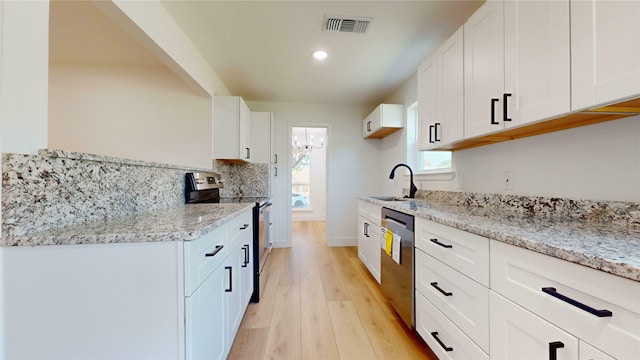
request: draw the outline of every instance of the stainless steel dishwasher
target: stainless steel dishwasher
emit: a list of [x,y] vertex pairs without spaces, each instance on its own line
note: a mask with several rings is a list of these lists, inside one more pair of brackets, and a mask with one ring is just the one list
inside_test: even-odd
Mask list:
[[[414,251],[414,217],[410,215],[387,208],[383,207],[381,213],[381,226],[400,236],[400,243],[395,250],[399,250],[399,256],[389,256],[386,250],[386,239],[382,239],[381,250],[381,288],[384,295],[410,329],[414,327],[415,322],[414,299],[414,269],[413,265]],[[395,259],[399,260],[399,264]]]

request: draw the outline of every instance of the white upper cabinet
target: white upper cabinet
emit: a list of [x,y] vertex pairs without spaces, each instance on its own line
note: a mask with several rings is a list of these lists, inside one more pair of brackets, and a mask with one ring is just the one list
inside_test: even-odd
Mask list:
[[500,131],[507,128],[541,120],[570,112],[569,0],[531,1],[495,1],[489,0],[471,16],[464,26],[465,70],[465,117],[464,136],[470,138]]
[[537,121],[570,112],[570,17],[568,0],[553,0],[549,1],[505,1],[505,93],[512,95],[507,98],[507,116],[512,121],[505,122],[504,126],[509,127]]
[[572,110],[579,110],[598,105],[602,105],[640,94],[640,1],[608,1],[580,0],[571,2],[571,37]]
[[419,149],[426,150],[463,139],[464,103],[463,31],[462,27],[439,48],[435,54],[425,60],[418,69],[418,82],[419,116],[418,127]]
[[466,139],[472,137],[499,130],[497,125],[502,123],[502,109],[500,105],[504,92],[504,19],[503,2],[488,0],[468,20],[464,27],[464,66],[465,122],[464,131]]
[[235,96],[214,96],[214,103],[213,130],[213,156],[215,159],[230,160],[237,160],[248,162],[252,161],[251,146],[251,111],[241,97]]
[[251,149],[253,153],[251,155],[251,161],[254,163],[269,163],[273,161],[272,150],[272,121],[273,113],[269,112],[251,112]]
[[363,120],[363,127],[362,138],[382,138],[402,128],[403,127],[404,113],[404,105],[400,104],[381,104]]

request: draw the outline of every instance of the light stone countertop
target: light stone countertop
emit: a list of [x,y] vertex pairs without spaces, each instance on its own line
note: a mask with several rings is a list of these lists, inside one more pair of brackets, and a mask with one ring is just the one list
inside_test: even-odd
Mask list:
[[27,235],[3,237],[0,242],[0,246],[30,246],[53,245],[95,244],[137,242],[188,241],[197,239],[210,232],[247,210],[255,206],[255,202],[249,203],[191,204],[145,213],[139,213],[127,216],[86,223]]
[[504,211],[494,208],[483,208],[432,203],[419,200],[397,201],[384,201],[361,195],[359,199],[381,206],[386,207],[455,228],[572,262],[636,281],[640,281],[640,227],[634,226],[614,225],[608,222],[597,222],[549,216],[538,216],[510,211]]

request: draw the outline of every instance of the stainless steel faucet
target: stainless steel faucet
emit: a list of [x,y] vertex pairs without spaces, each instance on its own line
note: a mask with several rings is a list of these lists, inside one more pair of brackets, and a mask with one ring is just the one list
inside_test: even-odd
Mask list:
[[[402,163],[395,165],[391,172],[389,176],[389,179],[394,179],[395,173],[395,171],[397,168],[402,166],[407,168],[410,172],[410,185],[409,194],[408,198],[415,198],[415,193],[417,192],[417,188],[414,183],[413,178],[413,172],[410,166],[406,164]],[[407,198],[406,194],[404,197]]]

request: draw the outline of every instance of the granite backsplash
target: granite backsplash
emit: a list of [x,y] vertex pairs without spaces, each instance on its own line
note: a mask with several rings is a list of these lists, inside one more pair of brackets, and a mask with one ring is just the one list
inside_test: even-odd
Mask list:
[[224,182],[224,188],[220,189],[220,193],[221,197],[265,197],[270,195],[269,180],[269,164],[265,163],[231,163],[218,160],[213,160],[213,167],[214,171],[220,174]]

